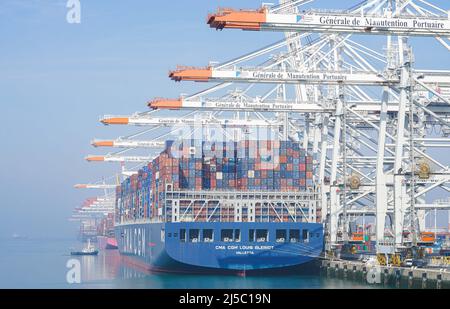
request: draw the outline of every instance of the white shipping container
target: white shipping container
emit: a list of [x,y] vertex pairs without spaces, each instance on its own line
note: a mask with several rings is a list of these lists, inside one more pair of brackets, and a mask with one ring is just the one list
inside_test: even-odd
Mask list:
[[254,170],[249,170],[248,173],[248,178],[254,178],[255,176],[254,177],[255,173],[254,175]]

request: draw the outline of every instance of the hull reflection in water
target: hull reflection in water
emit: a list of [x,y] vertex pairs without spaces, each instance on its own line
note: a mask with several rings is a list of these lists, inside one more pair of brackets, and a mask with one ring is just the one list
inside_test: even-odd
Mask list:
[[[98,256],[73,257],[68,252],[68,248],[74,247],[74,240],[27,239],[22,241],[12,240],[2,240],[2,245],[0,271],[0,288],[68,288],[72,289],[87,288],[142,288],[163,289],[167,288],[178,289],[214,288],[221,289],[294,288],[345,288],[368,287],[367,285],[343,280],[324,278],[317,276],[300,276],[298,271],[289,274],[256,276],[248,277],[216,275],[196,275],[157,273],[147,274],[125,264],[117,250],[101,250]],[[74,259],[80,261],[81,283],[70,284],[67,280],[73,267],[66,266],[75,264],[67,262]],[[29,263],[31,258],[34,263]]]
[[121,264],[121,256],[117,250],[110,250],[106,251],[102,251],[96,256],[83,256],[78,258],[81,263],[81,276],[82,282],[88,282],[99,281],[112,280],[118,277],[119,271]]
[[136,265],[128,263],[127,258],[121,256],[117,250],[108,250],[102,252],[96,257],[83,257],[79,259],[82,265],[82,284],[74,287],[99,288],[141,288],[164,289],[194,289],[198,288],[229,289],[246,289],[289,288],[299,289],[322,288],[370,288],[370,286],[358,283],[336,279],[325,278],[315,275],[299,275],[299,272],[292,272],[288,273],[276,272],[269,274],[256,276],[244,277],[234,275],[204,274],[180,274],[153,272],[143,269]]

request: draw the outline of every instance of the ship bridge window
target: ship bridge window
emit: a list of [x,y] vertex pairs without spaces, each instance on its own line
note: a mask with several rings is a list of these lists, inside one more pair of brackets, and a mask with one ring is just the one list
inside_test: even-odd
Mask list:
[[256,232],[256,241],[259,242],[264,242],[268,241],[268,230],[264,229],[257,229]]
[[199,233],[200,235],[199,229],[190,229],[189,232],[189,242],[193,242],[194,243],[199,242]]
[[223,229],[225,230],[221,230],[221,241],[226,242],[232,242],[233,240],[233,230],[231,229]]
[[309,242],[309,231],[307,230],[302,230],[302,241],[305,242]]
[[180,242],[186,242],[186,229],[180,229]]
[[213,242],[214,238],[213,231],[213,229],[204,229],[203,232],[203,242]]
[[241,240],[241,234],[239,229],[235,229],[234,232],[234,241],[236,242],[240,242]]
[[295,243],[300,241],[300,230],[296,229],[293,229],[289,231],[289,240],[291,243]]
[[249,242],[254,242],[255,240],[255,231],[254,229],[250,229],[249,232]]
[[285,242],[287,237],[287,233],[286,230],[278,230],[277,228],[276,233],[276,242]]

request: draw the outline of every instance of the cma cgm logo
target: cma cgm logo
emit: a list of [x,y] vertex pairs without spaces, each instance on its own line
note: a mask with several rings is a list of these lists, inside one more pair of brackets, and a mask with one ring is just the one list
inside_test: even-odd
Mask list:
[[302,22],[303,16],[299,15],[297,15],[297,16],[297,22],[298,24],[301,20]]

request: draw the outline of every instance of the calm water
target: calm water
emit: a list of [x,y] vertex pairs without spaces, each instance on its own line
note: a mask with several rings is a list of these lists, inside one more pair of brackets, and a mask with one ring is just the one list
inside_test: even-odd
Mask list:
[[65,264],[72,258],[69,254],[71,248],[79,248],[81,245],[75,241],[65,240],[40,240],[26,239],[24,240],[1,240],[0,267],[0,288],[219,288],[303,288],[365,288],[369,286],[335,279],[329,279],[312,276],[285,276],[249,277],[227,276],[155,274],[144,274],[123,264],[117,250],[110,250],[102,252],[97,256],[86,256],[77,258],[81,265],[81,284],[70,284],[65,280],[68,269]]

